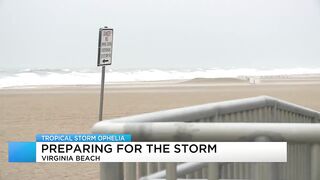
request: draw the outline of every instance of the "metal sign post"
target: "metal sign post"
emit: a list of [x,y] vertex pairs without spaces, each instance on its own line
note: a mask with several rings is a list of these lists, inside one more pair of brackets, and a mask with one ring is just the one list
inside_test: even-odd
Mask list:
[[99,115],[99,121],[101,121],[103,117],[103,105],[104,95],[104,91],[105,75],[105,66],[102,66],[102,72],[101,81],[100,96],[100,100]]
[[105,66],[107,65],[111,65],[112,61],[112,57],[113,39],[113,29],[107,28],[109,27],[99,28],[99,35],[98,54],[98,59],[97,66],[102,66],[101,86],[100,97],[99,117],[99,121],[101,121],[103,117],[103,108],[104,94],[105,74]]

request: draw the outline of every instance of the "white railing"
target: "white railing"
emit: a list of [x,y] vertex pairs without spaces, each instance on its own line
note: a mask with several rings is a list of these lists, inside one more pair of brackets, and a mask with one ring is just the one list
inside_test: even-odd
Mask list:
[[310,109],[290,103],[266,96],[194,106],[138,115],[120,118],[96,123],[92,129],[94,133],[127,133],[132,134],[134,141],[258,141],[262,140],[275,141],[288,141],[288,163],[282,163],[174,163],[101,163],[101,179],[113,180],[120,179],[175,179],[179,178],[190,179],[263,179],[273,180],[278,179],[287,180],[320,180],[320,158],[319,154],[320,150],[319,144],[320,138],[320,126],[316,123],[320,123],[320,113]]

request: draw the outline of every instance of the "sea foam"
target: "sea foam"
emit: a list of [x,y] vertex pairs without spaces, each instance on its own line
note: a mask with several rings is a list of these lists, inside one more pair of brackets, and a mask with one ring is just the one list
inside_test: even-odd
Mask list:
[[[117,83],[138,82],[151,81],[174,80],[184,80],[198,78],[231,78],[244,77],[259,76],[257,77],[266,76],[279,76],[302,75],[320,75],[320,68],[304,68],[282,69],[271,69],[267,70],[243,68],[237,69],[217,69],[198,69],[170,70],[153,69],[135,70],[118,70],[108,69],[106,73],[106,83]],[[94,69],[80,69],[75,70],[71,69],[28,69],[13,71],[0,70],[0,88],[21,87],[27,86],[54,85],[97,85],[100,83],[101,73],[99,68]]]

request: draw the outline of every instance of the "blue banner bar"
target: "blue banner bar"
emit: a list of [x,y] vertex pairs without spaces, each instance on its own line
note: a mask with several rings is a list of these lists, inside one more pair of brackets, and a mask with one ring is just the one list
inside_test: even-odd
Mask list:
[[36,162],[36,143],[34,142],[8,142],[8,162],[26,162],[30,163],[31,162]]
[[131,142],[131,135],[129,134],[37,134],[36,137],[36,142]]

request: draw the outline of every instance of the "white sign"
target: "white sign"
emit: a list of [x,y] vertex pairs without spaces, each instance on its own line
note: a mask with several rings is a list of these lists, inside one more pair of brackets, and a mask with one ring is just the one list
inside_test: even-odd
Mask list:
[[98,58],[98,64],[96,65],[100,66],[111,65],[112,61],[112,57],[113,39],[113,29],[105,28],[101,28],[99,31],[99,39]]

